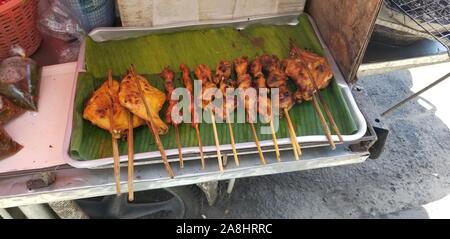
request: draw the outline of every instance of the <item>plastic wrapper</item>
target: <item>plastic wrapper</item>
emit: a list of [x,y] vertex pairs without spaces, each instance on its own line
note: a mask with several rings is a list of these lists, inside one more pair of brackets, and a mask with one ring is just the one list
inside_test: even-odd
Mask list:
[[24,56],[23,49],[15,47],[13,51],[15,55],[22,55],[20,56],[14,56],[3,61],[0,66],[0,94],[8,99],[18,106],[28,110],[37,111],[37,104],[39,91],[40,77],[36,63],[31,59]]
[[18,107],[12,103],[12,102],[5,98],[1,96],[0,97],[0,126],[7,124],[7,123],[21,115],[26,111],[22,109],[23,108]]
[[86,34],[79,21],[74,15],[72,11],[67,7],[66,7],[62,1],[51,1],[50,7],[45,11],[40,14],[39,22],[39,26],[40,31],[46,34],[51,36],[65,41],[82,40]]
[[13,140],[11,138],[4,130],[0,128],[0,160],[4,159],[8,157],[12,156],[21,150],[23,147],[19,144]]

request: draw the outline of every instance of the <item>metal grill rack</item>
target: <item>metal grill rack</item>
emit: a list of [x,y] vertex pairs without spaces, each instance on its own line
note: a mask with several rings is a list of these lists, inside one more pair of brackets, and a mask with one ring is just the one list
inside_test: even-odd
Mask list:
[[385,0],[387,6],[397,11],[404,13],[428,33],[432,35],[435,39],[445,46],[450,52],[450,0]]

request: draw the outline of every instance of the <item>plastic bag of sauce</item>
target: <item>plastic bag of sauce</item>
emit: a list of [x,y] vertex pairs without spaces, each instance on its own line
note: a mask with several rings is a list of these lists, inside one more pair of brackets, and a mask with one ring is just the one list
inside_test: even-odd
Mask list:
[[12,140],[10,136],[2,129],[0,127],[0,160],[4,159],[8,157],[12,156],[21,150],[23,147],[19,144]]
[[[38,68],[35,62],[31,59],[23,55],[11,57],[3,61],[0,65],[0,94],[7,98],[16,105],[28,110],[37,111],[37,104],[39,91],[40,77],[38,72]],[[22,49],[18,47],[18,50],[13,50],[15,55],[22,54]]]
[[15,106],[12,102],[5,98],[1,96],[0,97],[0,126],[7,124],[7,123],[23,114],[25,110],[19,107]]

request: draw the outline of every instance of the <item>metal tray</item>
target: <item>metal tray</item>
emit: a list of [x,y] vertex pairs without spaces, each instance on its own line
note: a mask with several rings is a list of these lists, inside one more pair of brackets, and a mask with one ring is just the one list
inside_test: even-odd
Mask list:
[[[294,25],[298,24],[298,14],[294,15],[286,15],[268,16],[259,18],[225,21],[217,21],[203,22],[202,25],[188,24],[169,25],[150,28],[137,28],[133,27],[119,28],[100,28],[93,31],[88,35],[94,40],[98,42],[112,40],[118,40],[142,36],[150,34],[170,32],[184,31],[188,29],[196,29],[216,27],[231,26],[240,29],[245,29],[248,25],[257,24]],[[315,32],[324,50],[324,54],[331,66],[337,83],[341,90],[348,105],[353,118],[354,118],[358,129],[356,133],[352,135],[343,135],[344,143],[350,143],[355,142],[361,139],[366,134],[367,128],[367,124],[363,115],[359,109],[355,101],[350,89],[331,54],[324,42],[312,18],[308,16]],[[78,73],[85,72],[85,54],[84,56],[85,45],[83,44],[79,55],[76,78],[72,89],[71,102],[64,143],[64,160],[70,165],[77,168],[89,168],[110,167],[113,162],[113,158],[106,158],[88,161],[80,161],[74,160],[70,157],[69,152],[72,127],[72,116],[76,91],[76,84],[78,77]],[[327,140],[325,136],[303,136],[296,139],[302,143],[302,148],[319,147],[327,145]],[[135,165],[162,163],[159,152],[153,152],[141,153],[135,155]],[[253,142],[235,144],[239,155],[249,154],[253,154],[257,153],[256,146]],[[192,148],[183,148],[184,160],[199,160],[198,146]],[[291,150],[292,146],[289,138],[279,138],[278,142],[281,150]],[[204,146],[205,158],[213,158],[217,157],[215,146]],[[264,152],[274,152],[272,140],[261,141],[261,146]],[[177,149],[169,149],[166,153],[170,162],[178,161],[178,153]],[[221,145],[220,148],[225,158],[232,152],[231,145]],[[125,162],[128,160],[126,154],[120,158],[121,162]],[[334,134],[333,138],[337,143],[338,137]]]

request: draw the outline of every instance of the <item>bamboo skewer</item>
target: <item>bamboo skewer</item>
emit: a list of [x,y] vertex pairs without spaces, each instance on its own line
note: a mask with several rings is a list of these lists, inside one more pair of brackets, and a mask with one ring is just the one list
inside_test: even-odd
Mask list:
[[336,148],[336,146],[332,138],[331,133],[329,127],[317,102],[315,95],[313,95],[313,98],[312,103],[318,115],[323,129],[329,143],[332,149],[335,150]]
[[282,109],[284,110],[285,116],[287,120],[289,131],[291,138],[292,145],[293,145],[296,156],[296,160],[299,160],[299,156],[303,155],[302,154],[301,148],[297,140],[296,132],[289,114],[288,110],[286,108]]
[[210,109],[211,120],[213,125],[213,130],[215,141],[217,153],[218,161],[220,172],[222,175],[224,172],[224,170],[222,158],[220,147],[220,143],[219,141],[217,129],[215,117],[213,111]]
[[206,165],[205,164],[205,160],[203,150],[203,146],[201,140],[199,129],[198,125],[195,125],[195,130],[198,143],[200,152],[201,161],[202,169],[205,169]]
[[229,115],[227,114],[226,113],[226,118],[229,130],[231,140],[231,144],[234,158],[236,166],[238,166],[239,168],[240,164],[239,159],[237,153],[235,142],[234,134],[231,123],[229,119]]
[[264,157],[260,144],[255,127],[253,123],[251,122],[249,122],[249,123],[251,127],[252,131],[256,146],[257,146],[258,151],[261,163],[264,165],[268,164],[267,163]]
[[272,135],[272,140],[274,144],[275,152],[277,161],[280,162],[281,162],[281,156],[279,150],[279,148],[276,136],[275,128],[273,123],[273,119],[272,121],[271,119],[270,124]]
[[112,70],[108,70],[108,91],[110,103],[110,112],[109,116],[110,120],[110,128],[112,140],[112,146],[114,165],[114,172],[116,191],[116,192],[119,197],[121,193],[120,182],[120,155],[118,147],[117,138],[121,137],[115,132],[114,120],[114,102],[113,100],[111,91],[113,79],[112,78]]
[[184,168],[184,162],[182,154],[182,149],[180,137],[178,125],[176,124],[174,124],[175,131],[176,135],[176,141],[178,149],[180,164],[180,168]]
[[147,125],[151,131],[155,139],[156,144],[159,150],[166,170],[170,178],[174,178],[174,174],[172,169],[169,163],[163,146],[160,139],[159,134],[155,127],[153,122],[151,119],[151,115],[152,113],[150,108],[143,94],[142,87],[137,77],[134,69],[134,65],[132,65],[131,68],[131,72],[136,82],[137,86],[141,99],[142,100],[146,110],[147,116],[150,120],[146,121]]
[[128,142],[128,195],[129,201],[134,201],[134,149],[134,142],[133,121],[133,114],[130,112],[128,112],[128,120],[129,118],[128,127],[128,134],[127,138]]
[[120,181],[120,159],[118,145],[117,139],[112,133],[112,144],[114,163],[114,169],[115,183],[117,196],[120,196],[121,194]]

